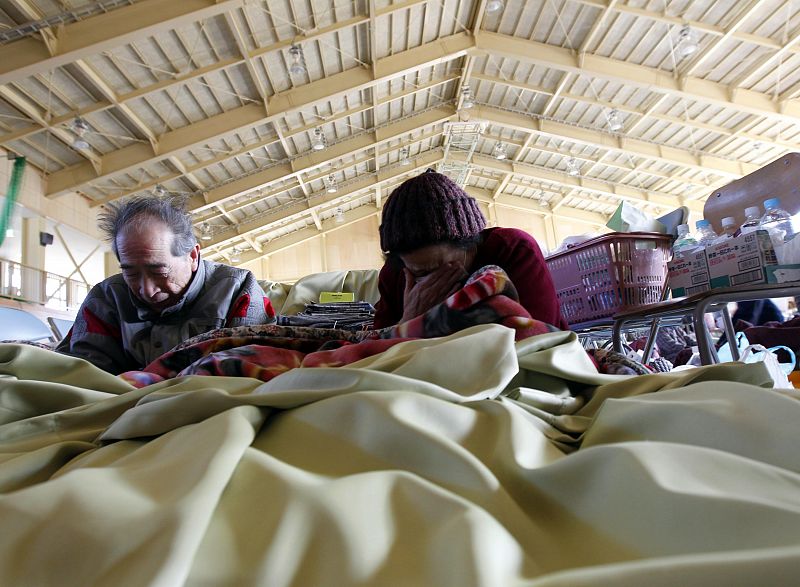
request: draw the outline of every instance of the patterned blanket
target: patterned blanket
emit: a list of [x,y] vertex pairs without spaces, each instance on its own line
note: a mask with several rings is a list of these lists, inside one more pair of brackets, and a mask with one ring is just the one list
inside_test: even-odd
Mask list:
[[411,338],[432,338],[446,336],[473,326],[484,324],[500,324],[514,329],[516,341],[559,329],[534,319],[519,303],[516,289],[504,271],[496,266],[487,266],[474,273],[460,290],[421,316],[399,325],[375,331],[354,332],[343,330],[271,325],[249,326],[214,330],[186,341],[152,362],[142,370],[123,373],[121,377],[136,387],[142,387],[175,377],[189,375],[213,375],[250,377],[266,381],[297,367],[324,367],[343,366],[384,351],[398,343]]

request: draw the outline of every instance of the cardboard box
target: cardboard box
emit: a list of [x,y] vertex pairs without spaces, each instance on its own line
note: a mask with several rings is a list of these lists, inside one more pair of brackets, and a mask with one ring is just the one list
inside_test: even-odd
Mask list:
[[697,251],[685,254],[680,259],[674,259],[668,262],[668,281],[673,297],[681,297],[690,295],[710,289],[710,281],[706,254],[704,248]]
[[711,288],[763,283],[767,281],[766,267],[777,265],[777,258],[768,232],[764,230],[757,230],[708,246],[706,250]]

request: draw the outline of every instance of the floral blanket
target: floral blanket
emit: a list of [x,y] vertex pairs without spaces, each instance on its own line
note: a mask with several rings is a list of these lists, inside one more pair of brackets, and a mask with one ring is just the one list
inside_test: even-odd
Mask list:
[[250,326],[214,330],[186,341],[160,357],[140,371],[131,371],[121,374],[122,378],[138,388],[176,377],[190,375],[212,375],[250,377],[266,381],[297,367],[339,367],[381,353],[400,342],[413,338],[432,338],[446,336],[473,326],[485,324],[499,324],[514,329],[516,341],[544,333],[558,331],[555,327],[534,319],[519,303],[516,289],[504,271],[496,266],[487,266],[474,273],[460,290],[421,316],[402,324],[375,331],[354,332],[343,330],[271,325]]

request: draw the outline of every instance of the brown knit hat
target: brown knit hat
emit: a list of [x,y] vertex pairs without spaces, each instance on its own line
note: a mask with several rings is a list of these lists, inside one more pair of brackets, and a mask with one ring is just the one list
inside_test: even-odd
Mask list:
[[383,207],[381,224],[379,229],[381,249],[385,253],[406,253],[431,244],[464,240],[477,236],[486,226],[486,220],[481,211],[476,200],[446,176],[430,169],[425,172],[404,182],[393,191]]

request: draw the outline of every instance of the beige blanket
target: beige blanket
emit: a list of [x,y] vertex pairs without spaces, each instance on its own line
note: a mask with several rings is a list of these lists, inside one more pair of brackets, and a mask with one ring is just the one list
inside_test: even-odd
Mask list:
[[793,585],[800,579],[800,406],[796,392],[768,390],[769,377],[760,365],[722,365],[685,372],[629,378],[597,375],[572,333],[550,333],[515,344],[512,331],[495,325],[477,327],[443,339],[411,341],[346,368],[295,369],[265,384],[247,378],[191,377],[137,389],[83,362],[32,347],[0,344],[0,586],[347,586],[582,586]]

